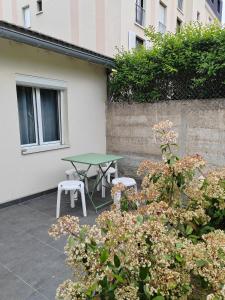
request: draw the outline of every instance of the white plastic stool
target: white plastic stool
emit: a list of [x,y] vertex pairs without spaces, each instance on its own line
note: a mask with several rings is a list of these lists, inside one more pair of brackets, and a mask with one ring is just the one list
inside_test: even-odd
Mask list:
[[[122,184],[126,187],[134,187],[135,192],[137,192],[137,184],[135,180],[135,179],[127,177],[119,177],[121,178],[116,178],[112,180],[112,183],[114,186],[121,183]],[[119,208],[120,206],[121,192],[117,192],[116,194],[115,192],[114,199],[114,204]]]
[[57,201],[56,214],[56,218],[59,218],[60,214],[60,210],[61,198],[62,191],[70,191],[70,193],[71,207],[74,208],[75,206],[75,195],[78,190],[81,194],[82,205],[83,213],[83,214],[86,218],[87,214],[86,209],[86,205],[84,189],[84,184],[82,181],[74,180],[67,180],[69,181],[64,181],[59,183],[58,186]]
[[[118,169],[116,161],[115,163],[115,167],[109,167],[109,166],[111,163],[106,164],[106,166],[102,167],[101,168],[104,173],[107,170],[106,174],[107,178],[107,182],[110,183],[111,181],[111,176],[114,176],[114,178],[118,178]],[[106,182],[105,181],[105,177],[102,177],[101,186],[102,184],[102,198],[105,198],[105,186]],[[101,170],[99,168],[98,173],[99,178],[101,178],[102,174]],[[99,183],[97,190],[99,191],[100,189],[100,185]]]
[[[70,169],[65,171],[66,179],[67,180],[79,180],[79,176],[76,171],[75,169]],[[83,180],[84,178],[85,186],[85,187],[88,193],[88,178],[85,176],[81,175],[81,179]],[[80,170],[78,171],[82,173],[81,174],[85,172],[86,171]],[[67,191],[64,192],[67,194]]]

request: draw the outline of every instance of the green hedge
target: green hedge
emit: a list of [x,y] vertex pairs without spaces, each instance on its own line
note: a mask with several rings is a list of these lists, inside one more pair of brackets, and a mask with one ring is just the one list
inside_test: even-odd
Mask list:
[[130,52],[119,52],[115,59],[116,66],[110,77],[109,84],[110,97],[112,101],[141,102],[149,102],[163,100],[218,98],[225,97],[225,29],[216,23],[209,26],[205,26],[198,24],[193,24],[185,26],[180,32],[175,34],[169,33],[162,35],[156,32],[151,28],[145,31],[147,37],[152,43],[151,51],[141,47]]

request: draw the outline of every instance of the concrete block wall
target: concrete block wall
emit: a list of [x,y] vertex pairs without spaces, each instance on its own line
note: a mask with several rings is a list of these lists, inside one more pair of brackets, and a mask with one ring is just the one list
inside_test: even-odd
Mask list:
[[140,104],[128,104],[112,103],[107,105],[107,151],[114,153],[121,154],[124,158],[119,165],[121,173],[127,175],[136,177],[136,171],[140,161],[147,159],[159,160],[161,157],[159,147],[155,142],[152,129],[153,125],[163,120],[171,120],[174,124],[174,128],[179,134],[179,155],[193,154],[197,153],[203,156],[208,162],[210,167],[220,167],[225,165],[225,99],[210,99],[208,100],[203,100],[173,101],[156,103]]

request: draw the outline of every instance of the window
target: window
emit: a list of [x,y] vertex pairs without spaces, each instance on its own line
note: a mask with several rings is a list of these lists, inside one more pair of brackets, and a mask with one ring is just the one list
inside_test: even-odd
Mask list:
[[43,10],[42,4],[42,0],[37,0],[37,12],[42,12]]
[[136,37],[136,47],[143,46],[144,44],[144,40],[141,38],[137,36]]
[[219,14],[221,11],[221,1],[219,0],[217,2],[217,10]]
[[166,32],[166,7],[161,3],[160,2],[159,13],[159,32],[163,34]]
[[208,20],[210,24],[211,22],[212,24],[212,18],[210,16]]
[[24,27],[26,28],[30,28],[31,26],[31,19],[30,12],[30,8],[31,7],[27,6],[23,8],[23,15]]
[[181,20],[177,18],[177,29],[176,27],[177,32],[180,32],[182,25],[182,21]]
[[178,0],[177,6],[179,10],[183,11],[183,0]]
[[200,13],[201,12],[197,11],[197,21],[200,21]]
[[142,26],[144,26],[145,8],[144,10],[144,0],[136,0],[136,23],[137,23]]
[[18,85],[17,88],[18,108],[19,116],[20,134],[21,146],[37,146],[41,145],[61,143],[61,99],[59,90],[40,88],[22,86]]

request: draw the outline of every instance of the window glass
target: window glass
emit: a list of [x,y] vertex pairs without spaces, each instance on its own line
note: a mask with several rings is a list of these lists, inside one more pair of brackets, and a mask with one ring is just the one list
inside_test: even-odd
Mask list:
[[142,0],[136,0],[136,22],[141,25],[143,26],[144,24],[145,11],[144,8],[144,1]]
[[166,7],[164,5],[160,3],[159,12],[159,32],[163,34],[166,32]]
[[178,0],[178,4],[177,4],[179,9],[182,10],[183,10],[183,0]]
[[38,12],[42,12],[42,0],[38,0],[37,3],[37,10]]
[[31,87],[17,86],[18,109],[19,115],[20,137],[22,146],[33,146],[44,145],[48,143],[61,143],[61,99],[59,99],[59,91],[57,90]]
[[30,8],[31,7],[27,6],[23,8],[23,15],[24,23],[24,27],[27,28],[31,27],[31,21],[30,12]]
[[19,114],[20,136],[21,141],[21,145],[34,144],[38,141],[36,141],[35,124],[35,118],[33,100],[33,93],[32,88],[28,87],[17,86],[18,108]]
[[40,89],[41,107],[42,122],[43,136],[43,142],[49,142],[56,141],[60,140],[59,121],[58,97],[58,93],[56,90]]

